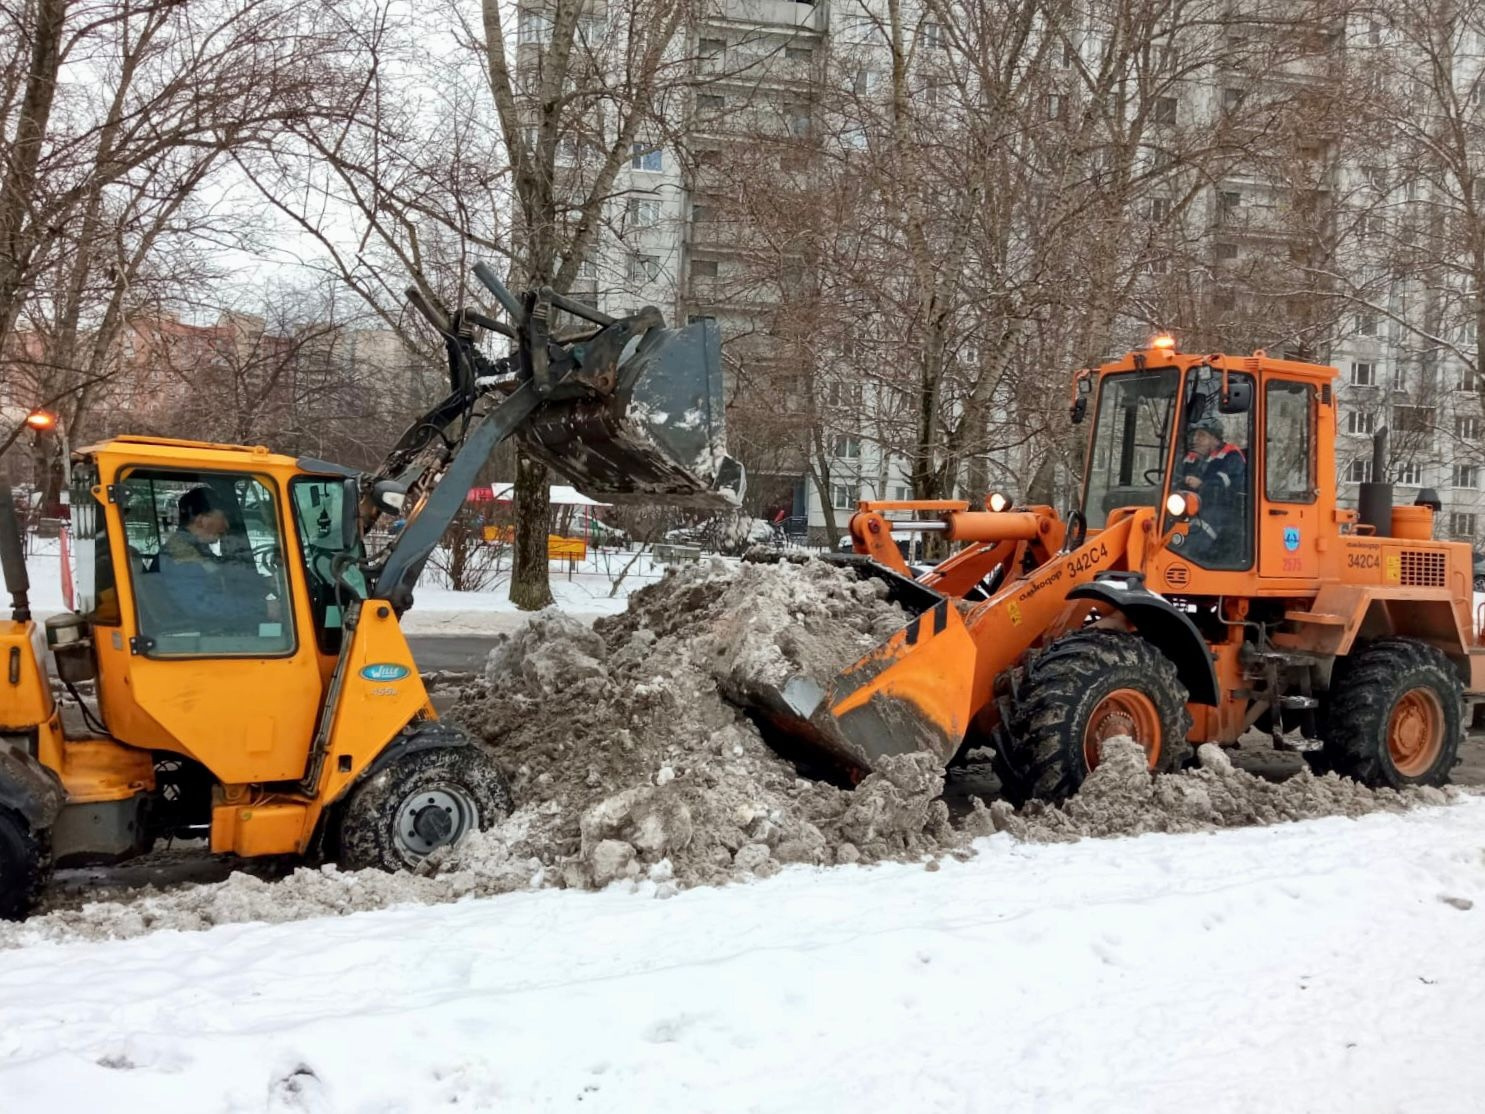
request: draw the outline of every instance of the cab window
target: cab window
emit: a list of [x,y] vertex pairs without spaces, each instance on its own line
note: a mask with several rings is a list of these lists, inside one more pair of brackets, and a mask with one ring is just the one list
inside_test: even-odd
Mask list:
[[280,656],[292,653],[295,645],[289,594],[282,556],[281,531],[272,490],[263,479],[239,473],[138,469],[129,472],[118,486],[128,563],[138,622],[139,651],[151,657],[231,656]]
[[107,513],[94,497],[93,488],[98,482],[97,467],[91,463],[75,467],[70,497],[71,536],[75,549],[77,610],[95,625],[116,626],[122,621],[115,573],[111,552]]
[[351,600],[366,598],[366,583],[358,563],[364,554],[359,539],[351,549],[346,549],[341,526],[346,492],[342,479],[300,477],[290,482],[291,502],[298,532],[318,644],[323,653],[339,653],[346,609]]
[[1158,506],[1163,497],[1166,465],[1169,454],[1169,436],[1178,393],[1179,373],[1175,367],[1108,375],[1101,382],[1088,464],[1084,511],[1089,528],[1103,528],[1110,513],[1122,507]]
[[[1203,365],[1191,372],[1182,415],[1182,436],[1171,491],[1196,496],[1197,510],[1189,517],[1186,535],[1172,538],[1172,548],[1188,561],[1211,570],[1238,570],[1252,567],[1254,543],[1251,456],[1253,410],[1228,415],[1220,412],[1223,374]],[[1248,385],[1251,397],[1251,376],[1229,373],[1228,384]]]
[[1312,472],[1313,460],[1311,417],[1315,410],[1314,386],[1292,381],[1270,381],[1265,389],[1266,427],[1265,448],[1266,470],[1266,492],[1269,500],[1284,503],[1314,503],[1317,498]]

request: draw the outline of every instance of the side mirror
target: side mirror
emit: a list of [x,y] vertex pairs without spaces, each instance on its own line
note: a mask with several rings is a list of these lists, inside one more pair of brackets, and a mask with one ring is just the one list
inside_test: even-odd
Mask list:
[[375,483],[372,490],[372,498],[377,507],[385,513],[396,515],[402,513],[406,501],[407,485],[393,480],[380,480]]
[[360,494],[359,480],[349,477],[343,480],[341,515],[341,549],[345,552],[353,552],[359,544],[360,538],[359,508]]
[[1244,379],[1228,379],[1224,376],[1225,380],[1219,402],[1219,412],[1223,414],[1239,414],[1248,412],[1252,407],[1253,392],[1252,381]]
[[1072,424],[1080,424],[1085,418],[1087,407],[1087,400],[1092,388],[1091,369],[1081,369],[1073,376],[1073,400],[1070,405],[1069,416]]

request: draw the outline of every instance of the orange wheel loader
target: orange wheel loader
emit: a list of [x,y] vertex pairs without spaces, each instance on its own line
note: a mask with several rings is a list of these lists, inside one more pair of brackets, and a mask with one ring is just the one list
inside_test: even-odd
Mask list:
[[[162,835],[208,835],[212,851],[247,856],[330,854],[349,867],[402,868],[500,818],[511,806],[505,780],[480,746],[437,720],[399,625],[420,573],[495,446],[509,436],[593,494],[632,501],[735,507],[742,494],[743,472],[723,450],[721,352],[713,321],[667,330],[656,308],[615,319],[542,287],[516,299],[486,266],[474,268],[509,320],[467,310],[451,314],[409,290],[413,303],[443,336],[449,359],[451,393],[412,425],[374,473],[245,446],[120,436],[73,454],[71,496],[78,610],[33,622],[21,542],[8,488],[0,488],[0,560],[13,605],[0,629],[0,917],[21,918],[32,908],[53,863],[116,861],[143,852]],[[489,359],[473,343],[477,328],[514,340],[510,355]],[[406,524],[380,552],[367,552],[378,521],[396,517]],[[70,691],[85,722],[65,722],[53,682]],[[581,323],[561,334],[548,329],[558,309]],[[96,709],[77,694],[86,683],[96,685]]]
[[[1064,519],[1046,506],[1012,507],[997,493],[977,512],[961,502],[867,502],[850,521],[855,555],[842,558],[883,579],[914,616],[901,632],[832,679],[796,677],[759,697],[755,716],[794,747],[809,746],[857,777],[886,755],[926,749],[948,763],[972,748],[989,747],[1008,798],[1060,801],[1077,791],[1110,736],[1130,736],[1144,746],[1152,772],[1174,770],[1199,742],[1233,743],[1249,729],[1267,730],[1279,746],[1304,751],[1309,764],[1376,786],[1439,785],[1447,781],[1462,739],[1465,703],[1485,699],[1485,654],[1472,627],[1471,547],[1432,539],[1433,512],[1427,505],[1394,506],[1388,484],[1363,484],[1359,511],[1336,505],[1336,369],[1266,356],[1187,355],[1166,340],[1074,376],[1071,420],[1091,418],[1080,506]],[[929,529],[960,545],[950,558],[914,579],[891,534]]]

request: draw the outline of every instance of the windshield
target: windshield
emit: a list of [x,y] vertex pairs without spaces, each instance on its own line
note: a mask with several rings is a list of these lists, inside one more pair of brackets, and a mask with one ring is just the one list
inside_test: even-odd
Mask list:
[[1112,510],[1133,506],[1158,506],[1161,500],[1169,451],[1169,440],[1180,375],[1175,367],[1108,375],[1101,380],[1094,432],[1088,464],[1083,510],[1090,528],[1102,528]]

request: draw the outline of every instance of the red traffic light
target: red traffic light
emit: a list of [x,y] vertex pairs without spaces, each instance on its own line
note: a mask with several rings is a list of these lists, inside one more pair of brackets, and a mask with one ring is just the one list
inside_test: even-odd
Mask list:
[[57,423],[57,417],[54,413],[43,410],[35,410],[28,414],[24,423],[33,430],[42,431],[48,431],[54,429]]

